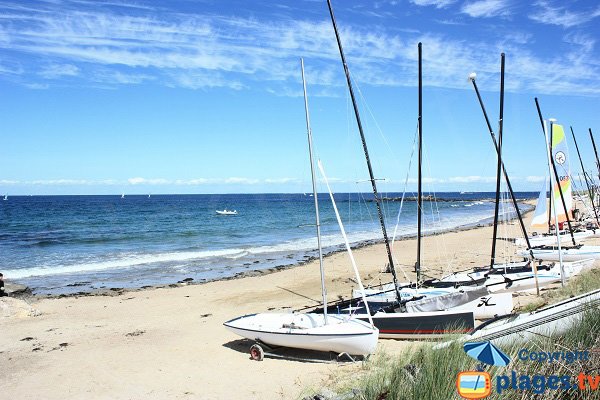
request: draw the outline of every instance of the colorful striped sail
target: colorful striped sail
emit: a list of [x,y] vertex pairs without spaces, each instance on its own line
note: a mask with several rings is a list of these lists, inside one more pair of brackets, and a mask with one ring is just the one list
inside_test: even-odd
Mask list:
[[[572,192],[572,188],[570,175],[569,156],[565,133],[562,125],[556,124],[552,124],[552,154],[566,206],[566,210],[571,217],[571,211],[573,207]],[[559,223],[567,220],[567,215],[564,208],[556,179],[553,179],[553,201],[555,201],[557,214]]]

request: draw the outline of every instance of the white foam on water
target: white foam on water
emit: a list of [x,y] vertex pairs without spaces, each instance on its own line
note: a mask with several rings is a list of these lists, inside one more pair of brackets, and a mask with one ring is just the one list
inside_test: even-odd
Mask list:
[[37,276],[43,276],[63,274],[68,274],[133,267],[141,265],[156,263],[179,262],[216,257],[225,257],[243,253],[243,249],[230,249],[226,250],[217,250],[185,252],[174,252],[154,254],[143,254],[123,256],[105,261],[73,264],[60,266],[46,266],[14,270],[5,272],[6,277],[12,279],[19,279]]

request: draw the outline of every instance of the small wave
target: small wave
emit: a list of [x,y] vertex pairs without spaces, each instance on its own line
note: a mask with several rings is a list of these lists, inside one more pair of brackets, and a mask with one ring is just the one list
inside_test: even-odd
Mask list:
[[238,255],[244,252],[242,249],[229,249],[227,250],[215,250],[191,252],[177,252],[154,254],[128,255],[104,261],[97,262],[81,263],[68,265],[27,268],[9,271],[5,271],[6,275],[11,279],[19,279],[37,276],[43,276],[64,274],[68,274],[115,269],[121,269],[156,263],[180,262],[217,257],[230,257]]

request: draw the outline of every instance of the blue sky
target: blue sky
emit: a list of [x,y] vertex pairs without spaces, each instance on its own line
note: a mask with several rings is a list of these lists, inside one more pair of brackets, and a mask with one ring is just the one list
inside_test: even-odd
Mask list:
[[[224,0],[128,1],[47,0],[43,1],[0,1],[0,194],[90,194],[310,192],[310,182],[299,58],[304,57],[315,146],[336,191],[368,191],[367,172],[325,0]],[[475,94],[466,77],[474,70],[495,130],[497,126],[500,53],[506,52],[505,161],[516,190],[538,190],[546,170],[543,138],[533,99],[538,96],[545,116],[574,127],[587,169],[592,169],[594,157],[587,130],[592,127],[600,143],[600,61],[598,48],[600,7],[596,1],[432,0],[332,1],[357,94],[375,171],[383,191],[401,191],[408,173],[411,190],[415,188],[416,161],[408,168],[417,122],[417,42],[423,42],[425,173],[428,190],[494,190],[495,155]]]

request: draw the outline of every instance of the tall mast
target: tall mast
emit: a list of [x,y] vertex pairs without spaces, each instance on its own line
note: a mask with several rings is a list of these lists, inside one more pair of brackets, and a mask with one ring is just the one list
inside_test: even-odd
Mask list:
[[[550,152],[550,161],[554,175],[555,181],[558,188],[561,200],[565,214],[573,246],[576,246],[576,242],[574,236],[564,197],[557,170],[552,153],[552,145],[550,142],[548,145]],[[537,97],[536,96],[535,101],[536,105],[543,131],[545,132],[544,122],[539,104]],[[553,127],[555,120],[550,119],[550,132],[553,132]],[[558,221],[555,216],[555,224],[558,225]],[[552,194],[550,197],[552,198]]]
[[310,120],[308,104],[306,85],[304,70],[304,63],[302,57],[300,60],[301,64],[301,68],[303,87],[306,121],[308,141],[309,154],[312,184],[313,194],[315,209],[316,227],[318,247],[321,281],[323,305],[325,324],[327,324],[327,294],[326,290],[321,239],[320,222],[318,200],[315,175],[313,158],[312,135],[310,124]]
[[338,47],[346,78],[348,87],[352,102],[357,124],[369,173],[372,189],[377,210],[382,232],[384,240],[391,272],[393,277],[393,281],[398,302],[402,302],[398,286],[398,282],[386,229],[380,202],[381,202],[378,192],[370,160],[367,146],[361,122],[358,108],[354,94],[350,76],[343,50],[333,11],[330,0],[327,0],[327,2],[334,30]]
[[593,192],[590,186],[584,166],[582,160],[578,145],[572,126],[570,126],[570,128],[575,145],[578,156],[584,177],[584,178],[592,206],[598,226],[600,226],[600,220],[596,209],[594,206],[594,199]]
[[600,177],[600,161],[594,139],[591,128],[589,128],[589,132],[595,155],[596,159],[596,164],[597,166],[599,179]]
[[[548,217],[547,221],[548,227],[548,234],[552,233],[551,232],[552,211],[554,208],[554,199],[552,195],[552,187],[550,187],[550,194],[548,199],[549,203],[548,210]],[[551,156],[553,153],[553,132],[551,128],[547,134],[549,135],[545,142],[549,148],[550,154]],[[552,174],[552,170],[553,169],[549,169],[550,177]],[[550,185],[552,185],[552,179],[550,179]],[[547,161],[551,164],[551,159]],[[549,167],[550,168],[550,164]]]
[[[531,257],[534,258],[529,239],[518,204],[503,161],[501,160],[501,164],[504,177],[507,184],[513,205],[517,214],[520,226],[528,248],[530,252]],[[476,78],[476,73],[470,73],[469,79],[472,83],[476,93],[489,130],[490,135],[494,145],[497,155],[500,155],[500,149],[496,140],[495,135],[491,127],[487,113],[475,80]]]
[[490,266],[493,267],[495,263],[496,244],[499,214],[500,192],[502,161],[501,152],[502,148],[503,126],[504,96],[504,82],[505,60],[505,54],[501,52],[501,69],[500,92],[500,103],[499,120],[498,141],[497,168],[496,191],[495,208],[493,230],[493,235]]
[[418,44],[418,226],[417,249],[417,257],[415,267],[417,282],[421,282],[421,248],[422,226],[422,161],[422,81],[422,44],[420,41]]

